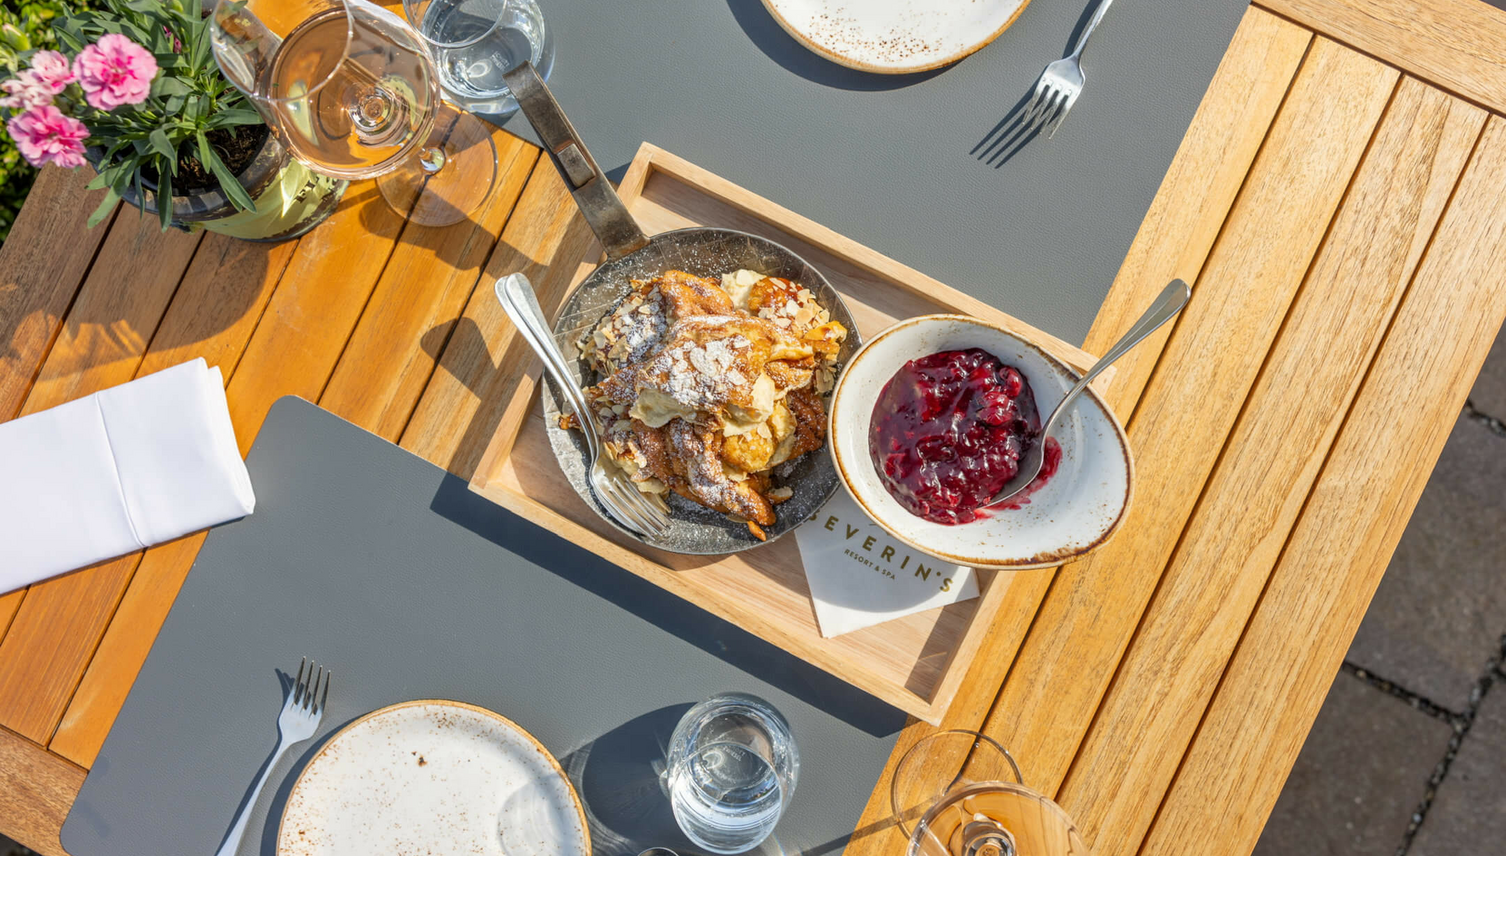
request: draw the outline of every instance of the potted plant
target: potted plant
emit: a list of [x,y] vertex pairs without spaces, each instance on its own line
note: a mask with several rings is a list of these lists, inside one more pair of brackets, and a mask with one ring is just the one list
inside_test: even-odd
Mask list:
[[11,73],[0,85],[0,104],[8,113],[5,127],[31,165],[53,164],[71,168],[89,161],[99,173],[89,187],[106,191],[89,224],[103,220],[121,199],[159,217],[163,227],[202,228],[250,240],[282,240],[302,234],[330,215],[347,183],[313,173],[285,151],[246,97],[225,78],[215,63],[201,0],[106,0],[100,8],[82,11],[53,26],[64,52],[32,49],[18,31],[0,33],[6,44],[0,63]]

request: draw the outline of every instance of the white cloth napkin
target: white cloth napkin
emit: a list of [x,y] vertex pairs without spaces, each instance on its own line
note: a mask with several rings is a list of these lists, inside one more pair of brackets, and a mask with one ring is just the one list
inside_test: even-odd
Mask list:
[[839,491],[811,520],[799,526],[795,532],[822,636],[829,638],[922,611],[977,597],[979,593],[975,570],[923,554],[896,540],[871,521],[845,489]]
[[0,425],[0,593],[249,514],[256,504],[250,480],[237,446],[219,370],[199,359]]

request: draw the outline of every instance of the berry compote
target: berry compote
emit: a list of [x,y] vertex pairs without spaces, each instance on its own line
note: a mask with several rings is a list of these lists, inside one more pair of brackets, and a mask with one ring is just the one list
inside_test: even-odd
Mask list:
[[1021,454],[1040,436],[1040,420],[1031,388],[1020,372],[981,348],[942,351],[909,362],[884,386],[875,405],[870,424],[870,455],[888,492],[909,511],[930,521],[950,525],[968,523],[980,517],[979,509],[1016,475]]

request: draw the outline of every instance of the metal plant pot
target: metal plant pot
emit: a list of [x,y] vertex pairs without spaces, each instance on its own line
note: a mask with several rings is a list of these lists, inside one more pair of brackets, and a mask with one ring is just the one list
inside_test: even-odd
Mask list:
[[[268,129],[253,160],[237,178],[257,207],[252,211],[239,211],[219,189],[193,191],[186,194],[174,192],[171,225],[185,232],[200,228],[244,240],[274,242],[295,238],[314,228],[334,211],[348,183],[312,172],[290,154]],[[124,192],[121,199],[151,215],[158,215],[154,185],[143,180],[146,187],[141,196],[132,188]],[[102,157],[96,148],[89,148],[88,158],[98,167]]]

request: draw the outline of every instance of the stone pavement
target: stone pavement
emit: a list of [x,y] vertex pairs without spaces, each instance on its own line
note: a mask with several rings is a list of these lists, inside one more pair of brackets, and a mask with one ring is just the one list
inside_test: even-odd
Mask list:
[[1255,850],[1256,854],[1506,854],[1506,565],[1506,333],[1502,331],[1463,410]]

